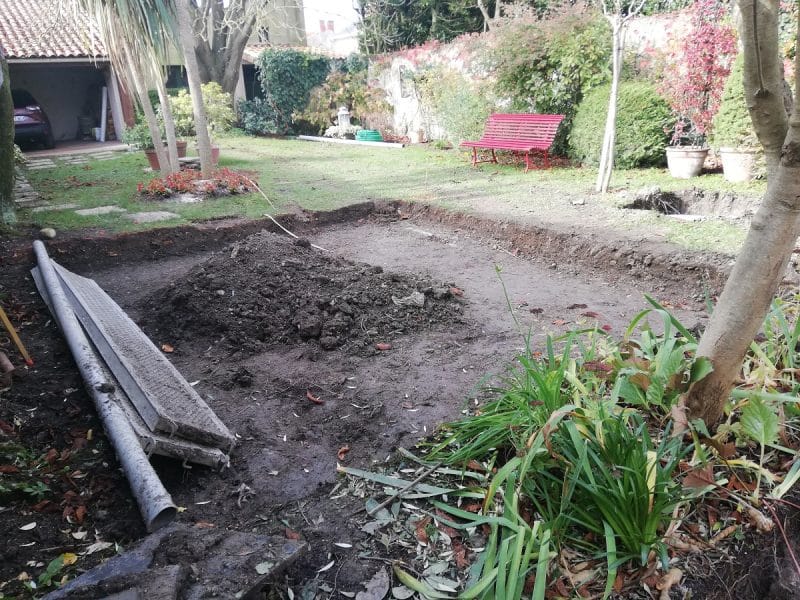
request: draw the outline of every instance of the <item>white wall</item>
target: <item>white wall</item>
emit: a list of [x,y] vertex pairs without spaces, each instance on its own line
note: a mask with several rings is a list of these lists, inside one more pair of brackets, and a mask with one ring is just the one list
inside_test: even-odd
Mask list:
[[12,89],[25,89],[37,99],[50,119],[54,134],[56,140],[75,140],[78,133],[78,116],[84,114],[87,107],[92,108],[95,115],[99,115],[100,89],[106,84],[103,72],[93,66],[74,66],[67,64],[50,63],[42,64],[9,64]]

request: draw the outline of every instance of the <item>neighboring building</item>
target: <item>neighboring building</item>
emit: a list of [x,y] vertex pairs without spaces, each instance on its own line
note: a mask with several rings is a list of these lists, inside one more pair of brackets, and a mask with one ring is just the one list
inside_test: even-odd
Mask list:
[[303,0],[307,43],[310,48],[323,51],[337,56],[344,57],[358,51],[358,13],[354,4],[355,0]]
[[55,0],[0,0],[0,45],[4,48],[8,61],[12,88],[27,90],[37,99],[50,119],[56,140],[72,140],[80,137],[93,127],[100,127],[103,89],[108,91],[106,126],[109,137],[124,128],[124,111],[132,115],[130,102],[120,91],[120,86],[92,24],[88,21],[60,11]]

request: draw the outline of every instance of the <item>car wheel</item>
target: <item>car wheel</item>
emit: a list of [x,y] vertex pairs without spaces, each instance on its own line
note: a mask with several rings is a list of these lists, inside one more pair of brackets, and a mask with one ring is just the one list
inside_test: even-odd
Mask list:
[[45,149],[52,149],[56,146],[55,145],[54,137],[52,132],[48,132],[45,137],[43,141],[43,145]]

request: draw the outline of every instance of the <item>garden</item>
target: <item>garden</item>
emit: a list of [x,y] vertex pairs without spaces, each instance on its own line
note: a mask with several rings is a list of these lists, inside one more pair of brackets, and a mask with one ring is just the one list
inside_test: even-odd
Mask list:
[[[64,162],[25,173],[43,204],[20,212],[20,227],[1,237],[0,297],[35,363],[16,369],[0,409],[1,598],[98,597],[119,592],[122,579],[79,587],[87,571],[156,537],[148,536],[93,404],[30,274],[29,238],[52,229],[49,252],[62,266],[95,280],[136,322],[238,438],[228,469],[218,470],[153,456],[155,469],[179,509],[178,521],[208,540],[236,532],[304,547],[291,562],[272,558],[250,571],[254,594],[269,598],[454,598],[795,598],[800,585],[797,479],[800,306],[796,253],[780,275],[781,286],[738,368],[716,427],[684,411],[690,389],[711,377],[715,366],[699,349],[766,186],[767,159],[759,152],[744,100],[744,65],[724,5],[700,0],[673,19],[677,25],[662,48],[640,45],[625,57],[619,89],[614,172],[608,192],[595,191],[610,85],[610,29],[598,13],[559,14],[546,21],[525,21],[372,59],[334,60],[290,49],[267,49],[258,59],[263,94],[232,109],[230,97],[212,83],[202,89],[215,163],[210,171],[189,160],[169,173],[142,153],[153,145],[153,120],[143,116],[125,135],[133,150],[112,159]],[[523,172],[514,156],[474,169],[458,143],[479,137],[488,114],[499,111],[564,114],[552,168]],[[184,90],[166,90],[150,99],[159,128],[171,119],[177,141],[194,137],[191,98]],[[183,569],[178,588],[191,585],[198,549],[189,545],[158,550],[141,579],[174,565]],[[419,103],[415,121],[397,120],[393,83]],[[749,170],[723,171],[724,148],[744,150]],[[671,153],[699,153],[693,173],[675,170]],[[405,148],[355,144],[365,129]],[[143,223],[129,216],[149,211],[171,216]],[[301,141],[301,133],[353,143]],[[353,122],[336,122],[342,106]]]

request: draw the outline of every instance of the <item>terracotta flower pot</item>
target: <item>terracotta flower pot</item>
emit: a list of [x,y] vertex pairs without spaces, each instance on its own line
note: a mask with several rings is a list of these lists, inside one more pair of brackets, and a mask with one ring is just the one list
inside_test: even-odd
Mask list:
[[724,177],[727,181],[739,183],[749,181],[754,178],[757,155],[757,151],[753,150],[734,148],[723,148],[719,148],[719,154],[722,164]]
[[[155,171],[160,170],[160,165],[157,154],[154,149],[144,149],[145,153],[151,168]],[[179,158],[186,157],[187,153],[188,142],[184,140],[177,140],[176,145],[177,153]]]
[[691,178],[699,175],[702,170],[703,164],[710,149],[686,146],[682,147],[676,146],[666,148],[668,168],[672,176],[676,178],[685,179]]

